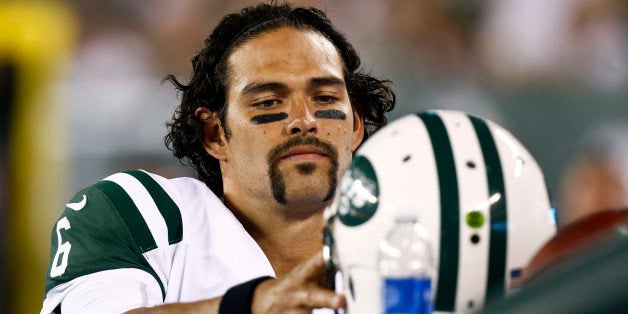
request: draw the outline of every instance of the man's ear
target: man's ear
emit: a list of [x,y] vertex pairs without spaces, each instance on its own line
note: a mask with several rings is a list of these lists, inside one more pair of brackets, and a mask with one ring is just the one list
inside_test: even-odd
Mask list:
[[203,122],[203,145],[208,154],[217,159],[223,161],[227,160],[226,141],[223,127],[218,116],[218,113],[210,110],[204,107],[199,107],[195,112],[195,116]]
[[352,151],[355,151],[357,148],[362,142],[364,138],[364,134],[365,128],[364,119],[356,110],[352,110],[353,112],[353,138]]

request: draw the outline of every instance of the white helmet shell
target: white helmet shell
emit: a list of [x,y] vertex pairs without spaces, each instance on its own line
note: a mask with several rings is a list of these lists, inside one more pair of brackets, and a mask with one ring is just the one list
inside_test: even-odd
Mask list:
[[542,171],[532,156],[509,132],[493,122],[457,111],[430,111],[400,118],[380,130],[361,146],[342,180],[333,203],[326,211],[328,237],[326,250],[330,265],[341,271],[343,289],[347,297],[347,313],[379,313],[381,298],[381,278],[378,272],[378,244],[391,228],[396,218],[412,216],[430,232],[435,267],[433,277],[432,290],[435,312],[472,313],[481,309],[488,298],[500,298],[507,294],[512,283],[520,278],[522,270],[534,254],[556,232],[554,212],[550,204]]

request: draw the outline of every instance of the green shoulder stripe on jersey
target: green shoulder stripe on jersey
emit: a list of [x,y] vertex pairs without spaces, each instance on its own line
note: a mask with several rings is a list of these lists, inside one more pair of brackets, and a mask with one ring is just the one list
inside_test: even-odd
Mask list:
[[490,208],[490,230],[489,253],[489,264],[487,284],[486,298],[490,299],[494,298],[499,299],[503,298],[505,294],[505,283],[507,247],[507,206],[504,179],[500,160],[495,141],[489,128],[485,121],[476,117],[469,116],[470,119],[478,136],[484,159],[488,182],[489,196],[500,195],[500,199],[492,204]]
[[440,117],[436,114],[428,112],[417,115],[423,120],[430,136],[438,172],[441,212],[440,250],[438,278],[434,306],[434,311],[454,311],[457,286],[459,255],[459,228],[451,228],[460,224],[459,195],[456,169],[453,152],[446,127]]
[[[148,226],[144,220],[130,197],[120,186],[113,182],[104,180],[80,191],[71,199],[69,204],[75,203],[82,203],[82,207],[75,207],[67,205],[60,218],[53,228],[51,242],[50,263],[47,270],[46,283],[45,288],[47,292],[59,285],[80,277],[102,271],[126,268],[135,268],[145,271],[155,278],[160,287],[163,297],[165,297],[165,289],[164,284],[144,255],[147,250],[156,245]],[[65,221],[65,227],[59,228],[59,221]],[[52,268],[58,269],[53,273]]]
[[[95,184],[94,187],[102,191],[110,200],[121,217],[124,221],[142,254],[157,247],[156,243],[147,224],[132,200],[124,190],[124,189],[114,182],[104,180]],[[156,280],[159,283],[163,298],[165,298],[165,289],[164,285],[159,277],[152,268],[146,269]]]
[[183,225],[180,210],[176,204],[172,199],[158,183],[146,173],[139,170],[129,171],[125,172],[138,180],[147,190],[154,201],[166,222],[168,230],[168,239],[170,244],[178,243],[182,240],[183,232]]
[[97,188],[107,195],[117,211],[126,224],[133,237],[140,249],[142,253],[144,253],[156,248],[157,245],[148,226],[133,201],[124,190],[117,184],[113,182],[104,180],[94,185],[95,188]]

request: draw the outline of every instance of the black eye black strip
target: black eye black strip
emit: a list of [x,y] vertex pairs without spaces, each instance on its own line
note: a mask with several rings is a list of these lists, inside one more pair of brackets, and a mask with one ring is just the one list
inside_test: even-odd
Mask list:
[[335,109],[330,109],[326,110],[318,110],[314,112],[315,118],[333,119],[342,120],[346,120],[346,115],[343,111]]
[[280,113],[264,114],[253,116],[250,121],[254,124],[262,124],[274,122],[286,119],[288,118],[288,114],[283,112]]

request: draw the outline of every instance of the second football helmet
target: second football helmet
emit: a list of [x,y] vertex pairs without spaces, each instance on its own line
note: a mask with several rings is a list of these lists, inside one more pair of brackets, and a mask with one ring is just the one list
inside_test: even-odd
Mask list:
[[487,299],[504,297],[510,290],[511,284],[520,278],[522,270],[534,254],[556,231],[555,221],[542,172],[537,163],[521,143],[506,130],[491,121],[456,111],[430,111],[400,118],[377,132],[357,151],[350,167],[344,175],[333,203],[326,211],[326,256],[330,267],[340,271],[349,313],[379,313],[381,306],[381,277],[378,271],[378,244],[393,226],[394,220],[404,217],[413,217],[426,228],[430,235],[435,266],[432,287],[434,312],[474,313],[483,307]]

